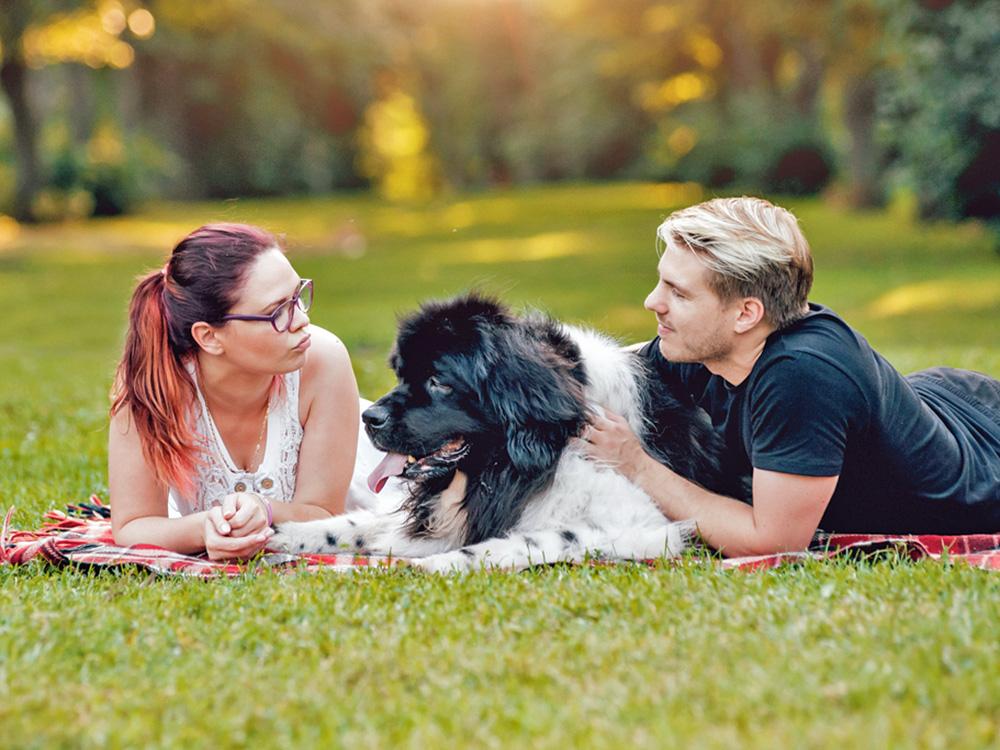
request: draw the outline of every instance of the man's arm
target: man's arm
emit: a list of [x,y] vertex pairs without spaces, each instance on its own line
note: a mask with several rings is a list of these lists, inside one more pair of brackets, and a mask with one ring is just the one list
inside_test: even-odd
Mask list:
[[701,536],[708,544],[730,557],[765,554],[806,549],[836,488],[838,476],[812,477],[755,469],[753,476],[753,506],[710,492],[677,474],[648,455],[624,419],[616,414],[596,418],[579,445],[591,457],[614,467],[650,495],[667,517],[676,520],[690,519],[696,522]]

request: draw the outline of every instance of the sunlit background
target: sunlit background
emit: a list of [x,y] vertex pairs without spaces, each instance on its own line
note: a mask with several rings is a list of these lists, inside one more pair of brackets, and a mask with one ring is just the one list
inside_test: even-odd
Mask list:
[[0,212],[23,223],[129,212],[143,199],[323,194],[342,189],[370,188],[389,201],[419,202],[458,191],[553,181],[650,180],[700,184],[710,190],[820,195],[839,205],[863,207],[892,203],[919,217],[997,218],[1000,208],[1000,3],[971,0],[673,0],[166,0],[162,2],[6,0],[0,4]]

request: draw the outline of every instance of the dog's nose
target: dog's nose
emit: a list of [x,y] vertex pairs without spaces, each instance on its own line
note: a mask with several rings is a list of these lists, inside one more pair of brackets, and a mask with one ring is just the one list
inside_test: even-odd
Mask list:
[[388,410],[384,407],[377,405],[372,405],[363,412],[362,419],[367,428],[376,430],[382,428],[388,420]]

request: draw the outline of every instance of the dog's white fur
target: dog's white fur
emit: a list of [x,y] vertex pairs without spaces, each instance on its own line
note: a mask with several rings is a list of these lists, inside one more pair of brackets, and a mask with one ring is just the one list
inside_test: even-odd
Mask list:
[[[281,523],[268,547],[289,552],[333,552],[349,550],[409,558],[418,566],[431,571],[467,570],[482,567],[522,569],[532,565],[566,561],[579,562],[590,556],[605,559],[647,559],[680,554],[694,533],[693,523],[668,521],[647,494],[609,466],[590,460],[570,445],[561,456],[551,486],[528,502],[520,519],[507,536],[462,548],[466,522],[461,504],[466,480],[463,474],[440,496],[437,512],[431,518],[432,535],[416,538],[405,532],[405,516],[397,507],[357,511],[318,521]],[[592,331],[564,325],[565,333],[579,346],[589,381],[584,393],[588,401],[623,415],[637,435],[643,429],[636,359],[607,337]]]

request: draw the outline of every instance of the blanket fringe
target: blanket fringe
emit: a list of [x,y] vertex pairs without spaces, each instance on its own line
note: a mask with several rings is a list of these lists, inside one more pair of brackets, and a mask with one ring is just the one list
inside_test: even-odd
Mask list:
[[5,515],[2,526],[0,529],[0,563],[5,563],[9,562],[7,551],[8,539],[8,534],[10,526],[10,522],[16,509],[14,506],[10,506]]

